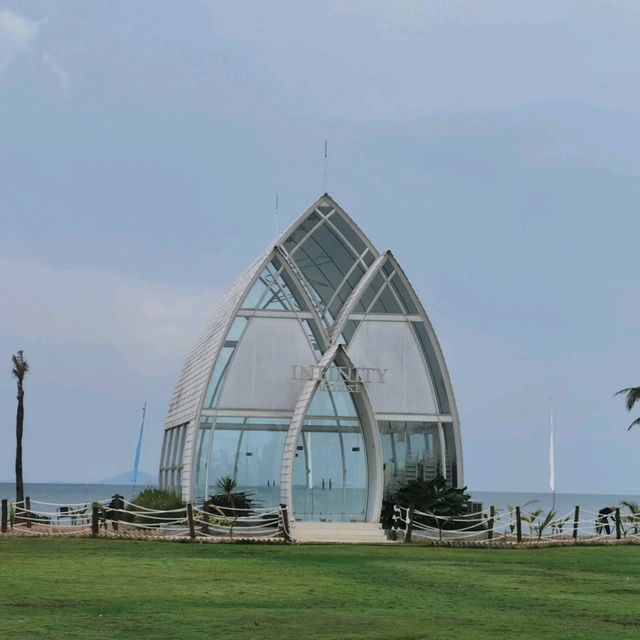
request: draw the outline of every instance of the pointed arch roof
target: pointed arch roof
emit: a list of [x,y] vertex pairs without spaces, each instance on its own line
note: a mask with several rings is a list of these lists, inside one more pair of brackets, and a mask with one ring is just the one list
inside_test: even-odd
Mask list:
[[187,356],[171,399],[165,426],[169,428],[188,422],[194,418],[207,384],[212,362],[216,357],[223,343],[230,324],[247,290],[261,270],[271,253],[270,249],[262,253],[245,271],[224,295],[208,320],[206,326]]
[[449,399],[452,413],[456,413],[453,391],[439,344],[427,315],[411,284],[393,255],[388,251],[381,254],[360,228],[330,195],[325,193],[278,236],[273,244],[260,254],[224,295],[186,359],[171,399],[165,427],[169,428],[190,422],[198,416],[212,370],[230,327],[251,287],[275,254],[285,263],[287,270],[296,276],[296,286],[305,293],[306,302],[311,302],[309,309],[327,347],[332,343],[339,341],[341,332],[351,313],[361,311],[357,306],[376,275],[389,265],[395,270],[409,297],[412,308],[406,312],[419,314],[425,329],[423,339],[427,348],[433,352],[432,362],[441,372],[440,390]]
[[[312,237],[315,231],[326,224],[330,231],[355,252],[361,246],[367,249],[375,260],[378,255],[378,251],[358,226],[331,196],[325,193],[278,236],[273,244],[263,251],[226,292],[209,318],[205,327],[186,358],[169,405],[165,428],[177,426],[193,420],[197,414],[205,392],[212,366],[223,344],[228,330],[247,292],[275,252],[287,261],[288,267],[294,272],[309,295],[317,313],[324,314],[323,301],[317,299],[315,290],[304,275],[304,266],[299,264],[287,249],[294,249],[291,239],[298,237],[304,241]],[[323,327],[322,332],[327,336],[326,331]]]

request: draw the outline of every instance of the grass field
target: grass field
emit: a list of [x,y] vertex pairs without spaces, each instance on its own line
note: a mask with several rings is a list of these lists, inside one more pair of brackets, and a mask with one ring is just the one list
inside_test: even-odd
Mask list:
[[593,547],[520,550],[449,549],[412,546],[307,546],[209,545],[113,540],[67,539],[0,539],[0,639],[47,638],[153,639],[266,638],[279,640],[319,638],[344,639],[535,639],[640,638],[640,547]]

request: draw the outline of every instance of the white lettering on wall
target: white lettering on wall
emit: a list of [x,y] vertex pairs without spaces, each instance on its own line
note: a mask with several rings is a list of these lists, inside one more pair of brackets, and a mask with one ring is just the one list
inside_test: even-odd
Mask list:
[[365,367],[332,367],[325,369],[316,365],[292,365],[292,380],[317,381],[322,383],[321,388],[328,390],[342,391],[346,389],[351,392],[359,392],[362,384],[372,383],[377,384],[385,384],[384,378],[390,369],[385,369]]

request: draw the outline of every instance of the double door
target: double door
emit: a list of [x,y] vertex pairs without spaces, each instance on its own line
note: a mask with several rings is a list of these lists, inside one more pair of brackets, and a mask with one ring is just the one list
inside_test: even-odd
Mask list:
[[353,429],[339,429],[330,431],[311,429],[304,429],[298,441],[293,480],[293,506],[295,519],[309,521],[365,521],[367,501],[367,473],[365,449],[361,431]]

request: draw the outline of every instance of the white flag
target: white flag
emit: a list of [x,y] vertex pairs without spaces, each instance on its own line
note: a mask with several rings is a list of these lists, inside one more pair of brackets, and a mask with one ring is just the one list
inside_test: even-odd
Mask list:
[[549,455],[549,486],[551,491],[555,492],[555,461],[554,438],[554,426],[553,411],[551,408],[550,419],[550,432]]

